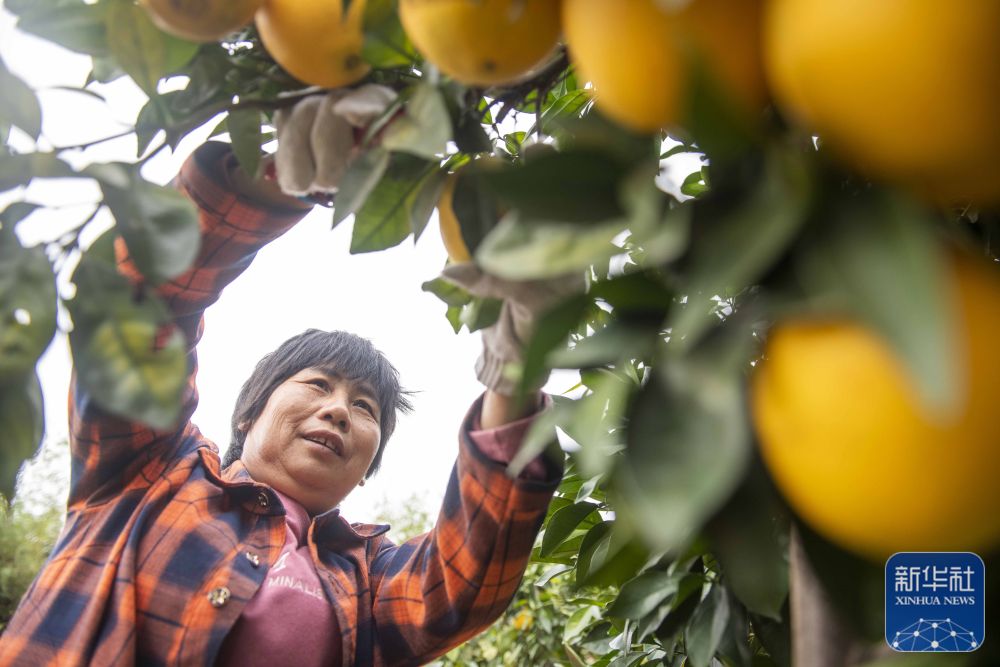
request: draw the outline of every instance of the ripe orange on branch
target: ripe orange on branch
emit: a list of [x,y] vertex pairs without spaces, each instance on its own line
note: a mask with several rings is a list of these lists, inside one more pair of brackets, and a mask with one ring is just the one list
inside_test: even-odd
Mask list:
[[222,39],[250,23],[255,13],[265,0],[140,0],[140,4],[146,9],[152,21],[163,31],[183,39],[198,42],[214,42]]
[[544,62],[556,45],[560,31],[560,0],[399,0],[399,15],[405,31],[419,52],[448,76],[466,85],[487,86],[510,83],[527,76]]
[[995,0],[957,0],[949,3],[930,0],[771,0],[765,20],[765,63],[776,100],[790,116],[821,137],[825,144],[855,168],[872,177],[902,185],[929,199],[951,201],[1000,202],[1000,40],[996,39],[1000,18],[1000,3]]
[[752,377],[751,387],[752,418],[759,437],[761,453],[775,481],[795,511],[822,535],[848,549],[880,561],[896,551],[986,551],[1000,545],[1000,444],[996,414],[1000,399],[1000,348],[995,341],[1000,328],[1000,270],[978,259],[966,257],[954,261],[950,293],[957,340],[951,357],[961,376],[958,409],[946,415],[929,411],[919,399],[914,381],[885,342],[868,329],[849,321],[792,321],[776,326],[766,343],[765,356]]
[[766,96],[760,53],[761,0],[676,0],[676,8],[666,8],[662,0],[565,0],[563,14],[565,36],[571,57],[579,69],[581,78],[594,84],[597,107],[622,125],[640,132],[652,132],[665,127],[683,125],[692,92],[691,76],[696,66],[701,67],[737,110],[755,112],[765,104]]
[[366,0],[353,0],[345,14],[341,0],[268,0],[256,15],[256,24],[263,44],[274,59],[288,72],[305,83],[331,88],[349,85],[364,77],[370,69],[361,54],[364,41],[363,22]]
[[472,256],[462,235],[461,227],[453,208],[453,200],[457,177],[451,174],[447,179],[438,202],[438,207],[439,226],[443,243],[449,258],[453,262],[459,263],[472,261]]

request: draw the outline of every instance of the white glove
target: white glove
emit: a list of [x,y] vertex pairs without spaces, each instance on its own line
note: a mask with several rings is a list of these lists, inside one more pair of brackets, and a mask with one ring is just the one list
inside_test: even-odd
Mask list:
[[586,289],[583,272],[553,278],[527,281],[506,280],[484,273],[472,262],[449,264],[441,273],[441,277],[478,297],[504,299],[498,321],[482,331],[483,351],[475,366],[477,377],[486,387],[509,397],[515,393],[517,383],[506,372],[507,364],[520,364],[523,360],[524,349],[534,331],[537,317],[561,301]]
[[275,158],[275,165],[279,187],[287,194],[300,197],[316,193],[335,193],[346,168],[359,152],[356,139],[361,133],[355,130],[365,128],[384,113],[398,96],[392,89],[376,84],[368,84],[352,90],[336,90],[322,96],[309,96],[288,109],[281,109],[275,113],[278,146]]

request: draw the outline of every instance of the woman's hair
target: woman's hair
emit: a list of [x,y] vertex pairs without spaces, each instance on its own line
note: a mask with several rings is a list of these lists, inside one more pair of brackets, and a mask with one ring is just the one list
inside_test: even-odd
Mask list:
[[408,397],[411,393],[401,388],[397,370],[368,340],[347,332],[310,329],[287,340],[260,360],[240,391],[231,420],[231,442],[222,463],[223,469],[241,457],[247,432],[262,412],[273,391],[288,378],[307,368],[315,368],[355,381],[365,381],[373,388],[381,413],[380,420],[381,436],[377,452],[365,477],[370,477],[379,469],[386,443],[396,427],[397,412],[410,413],[413,407]]

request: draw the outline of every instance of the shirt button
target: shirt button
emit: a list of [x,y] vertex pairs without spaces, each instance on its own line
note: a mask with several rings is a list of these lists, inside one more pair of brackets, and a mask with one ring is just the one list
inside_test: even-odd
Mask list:
[[231,597],[231,593],[229,589],[225,587],[217,587],[208,593],[207,597],[210,603],[213,607],[220,608],[224,606]]
[[267,493],[261,490],[258,494],[257,499],[258,505],[263,508],[269,507],[269,499]]
[[249,561],[253,568],[258,568],[260,565],[260,560],[259,556],[255,553],[247,551],[249,552],[245,552],[245,558]]

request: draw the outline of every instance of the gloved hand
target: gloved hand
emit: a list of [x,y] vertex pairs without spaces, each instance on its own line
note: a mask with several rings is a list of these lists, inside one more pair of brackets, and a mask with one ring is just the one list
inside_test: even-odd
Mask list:
[[298,197],[319,193],[335,193],[348,164],[359,154],[358,141],[366,127],[384,113],[398,96],[391,88],[375,84],[368,84],[352,90],[336,90],[327,94],[307,97],[288,109],[282,109],[274,113],[278,144],[275,163],[278,184],[284,193]]
[[504,372],[508,364],[523,362],[524,349],[533,332],[538,316],[561,301],[585,289],[585,280],[582,273],[540,280],[520,281],[506,280],[484,273],[472,262],[449,264],[442,272],[441,277],[477,297],[503,299],[503,304],[497,322],[482,331],[483,351],[476,364],[477,378],[487,387],[503,395],[512,396],[518,384]]

